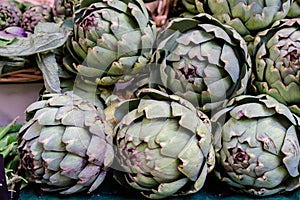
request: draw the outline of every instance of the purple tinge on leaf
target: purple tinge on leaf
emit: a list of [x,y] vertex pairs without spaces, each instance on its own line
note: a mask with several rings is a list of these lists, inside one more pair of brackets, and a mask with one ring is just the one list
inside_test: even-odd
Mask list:
[[5,29],[0,31],[0,38],[7,39],[11,39],[15,37],[27,37],[27,33],[26,32],[23,28],[14,26],[13,27],[9,27]]

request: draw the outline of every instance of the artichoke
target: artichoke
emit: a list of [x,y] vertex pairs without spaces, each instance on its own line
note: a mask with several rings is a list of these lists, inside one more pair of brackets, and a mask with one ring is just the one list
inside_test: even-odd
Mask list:
[[116,176],[114,176],[117,181],[121,183],[129,186],[141,192],[146,197],[154,199],[164,198],[175,195],[184,195],[194,193],[201,189],[206,179],[207,174],[214,168],[214,153],[212,145],[212,141],[211,124],[209,118],[187,101],[175,95],[171,95],[152,89],[146,88],[139,91],[137,95],[138,98],[122,101],[116,110],[115,115],[117,123],[114,129],[114,141],[116,154],[115,158],[116,162],[114,166]]
[[102,183],[113,160],[114,154],[112,144],[112,129],[108,123],[106,123],[104,114],[102,109],[97,108],[92,104],[76,95],[71,93],[55,94],[50,94],[42,95],[42,99],[29,105],[26,110],[27,114],[27,121],[22,127],[19,132],[19,144],[18,148],[22,165],[29,181],[40,185],[43,191],[59,191],[60,194],[70,194],[81,191],[85,191],[92,192]]
[[14,26],[18,26],[22,17],[22,13],[18,6],[16,5],[12,2],[1,1],[0,4],[0,30],[2,30],[7,27]]
[[248,54],[247,46],[245,42],[239,34],[235,30],[228,26],[222,25],[219,21],[207,14],[200,14],[191,18],[184,18],[186,17],[172,19],[168,25],[158,37],[158,46],[150,66],[150,77],[151,87],[155,87],[163,88],[166,92],[173,93],[190,101],[196,106],[207,113],[219,108],[226,99],[244,93],[251,74],[251,60]]
[[36,25],[40,22],[52,22],[53,20],[53,15],[51,6],[47,4],[39,4],[37,5],[33,5],[28,8],[23,14],[22,18],[21,25],[24,29],[30,32],[34,32],[34,29]]
[[148,13],[144,3],[140,0],[128,0],[124,1],[116,0],[104,0],[94,3],[87,1],[81,1],[81,8],[74,13],[74,34],[70,42],[70,50],[79,64],[73,63],[67,65],[69,69],[84,76],[88,79],[94,79],[101,85],[111,85],[120,80],[126,81],[139,72],[150,59],[152,49],[156,36],[156,27],[149,19]]
[[263,30],[269,27],[277,20],[282,19],[286,17],[292,4],[293,0],[276,0],[272,1],[264,0],[256,0],[242,1],[238,0],[230,1],[225,0],[221,1],[217,0],[181,0],[185,3],[183,3],[189,11],[196,13],[205,12],[210,14],[219,20],[224,24],[230,25],[240,33],[248,43],[249,42],[253,41],[254,37],[258,32]]
[[252,84],[254,90],[257,94],[262,93],[269,94],[280,102],[286,105],[294,112],[300,116],[300,72],[300,48],[299,44],[300,40],[300,21],[299,17],[294,19],[285,19],[277,22],[269,29],[259,33],[256,37],[254,43],[253,79]]
[[257,96],[243,95],[237,97],[230,100],[226,108],[215,114],[211,119],[216,128],[214,132],[214,146],[216,154],[216,163],[214,171],[218,179],[227,184],[232,190],[256,196],[264,196],[282,193],[288,191],[292,191],[300,186],[300,166],[299,168],[300,157],[299,134],[300,134],[299,117],[293,114],[285,105],[280,103],[270,96],[265,94],[262,94]]

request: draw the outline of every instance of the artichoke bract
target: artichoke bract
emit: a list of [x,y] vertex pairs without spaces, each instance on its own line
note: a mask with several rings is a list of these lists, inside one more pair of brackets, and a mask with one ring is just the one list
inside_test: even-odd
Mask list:
[[137,97],[139,98],[122,101],[115,111],[115,115],[118,122],[114,129],[114,142],[116,155],[115,158],[116,164],[114,164],[115,179],[121,183],[135,189],[148,198],[155,199],[165,198],[170,196],[185,195],[197,192],[202,188],[208,173],[211,172],[214,166],[214,151],[212,145],[212,141],[211,124],[209,118],[203,113],[199,111],[189,102],[175,95],[169,95],[157,90],[147,88],[139,91]]
[[269,29],[259,33],[256,37],[254,42],[253,71],[252,85],[254,90],[257,94],[262,93],[268,94],[275,98],[280,102],[286,105],[294,112],[300,116],[300,62],[300,48],[299,44],[300,40],[300,21],[299,17],[294,19],[285,19],[278,21]]
[[0,4],[0,30],[2,30],[7,27],[14,26],[18,26],[22,17],[22,13],[18,6],[16,5],[12,2],[1,1]]
[[[69,46],[78,64],[74,63],[69,65],[69,69],[90,79],[95,78],[97,83],[101,85],[111,85],[120,80],[128,80],[142,68],[149,61],[156,36],[156,26],[150,21],[148,13],[143,1],[139,0],[128,0],[124,1],[116,0],[103,0],[95,3],[90,3],[94,1],[81,1],[81,8],[74,13],[74,33]],[[71,69],[72,66],[76,67]]]
[[211,119],[215,128],[214,135],[214,147],[216,154],[216,163],[214,171],[217,178],[228,185],[233,191],[258,196],[266,196],[281,193],[288,191],[292,191],[300,186],[300,157],[299,134],[300,134],[299,117],[291,112],[285,105],[280,103],[270,96],[265,94],[262,94],[257,96],[243,95],[237,97],[230,100],[226,108],[215,114]]
[[300,0],[294,0],[292,4],[291,5],[291,6],[287,15],[287,17],[292,18],[299,18],[300,16]]
[[87,101],[76,95],[71,93],[55,94],[50,93],[42,96],[42,100],[33,103],[26,108],[27,120],[19,132],[19,144],[18,148],[21,162],[29,181],[40,185],[42,190],[51,192],[55,191],[65,195],[83,191],[91,192],[98,188],[105,178],[114,157],[112,142],[112,128],[106,123],[103,111]]
[[35,26],[40,22],[52,22],[53,20],[53,15],[51,6],[47,4],[40,4],[36,5],[33,5],[28,8],[23,14],[21,24],[22,27],[26,30],[33,33],[34,31]]
[[207,14],[200,14],[191,18],[184,18],[186,17],[172,19],[168,25],[161,33],[158,37],[158,47],[154,54],[153,59],[150,64],[150,79],[152,87],[163,87],[167,91],[182,97],[190,101],[196,106],[207,113],[221,106],[226,99],[244,93],[251,74],[251,60],[248,52],[246,43],[240,35],[235,30],[228,26],[221,24],[218,20]]
[[286,17],[292,4],[293,0],[276,0],[272,1],[264,0],[256,0],[242,1],[238,0],[230,1],[225,0],[221,1],[217,0],[181,0],[185,3],[183,3],[189,11],[195,13],[204,12],[210,14],[219,20],[224,24],[230,25],[235,29],[243,36],[245,40],[249,42],[253,40],[258,31],[261,31],[269,27],[277,20],[282,19]]

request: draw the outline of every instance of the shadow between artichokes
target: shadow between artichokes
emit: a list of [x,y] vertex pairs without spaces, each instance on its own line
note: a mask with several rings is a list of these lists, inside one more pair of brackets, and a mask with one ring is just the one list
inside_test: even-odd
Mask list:
[[141,89],[136,98],[121,102],[115,112],[116,117],[118,122],[114,129],[114,144],[116,155],[113,167],[116,180],[123,185],[126,185],[138,191],[143,195],[152,199],[159,199],[171,196],[184,195],[194,193],[198,191],[202,188],[208,173],[212,171],[215,161],[214,153],[212,142],[211,124],[209,119],[205,114],[198,110],[189,102],[175,95],[170,95],[154,89]]
[[71,93],[56,94],[50,93],[42,96],[42,99],[28,106],[26,110],[27,118],[26,122],[19,131],[18,149],[22,166],[29,181],[30,182],[39,184],[44,191],[54,192],[55,191],[65,195],[83,191],[91,192],[98,188],[105,178],[108,170],[114,159],[114,153],[112,145],[112,127],[105,121],[105,117],[102,109],[97,108],[92,104],[85,100]]
[[277,101],[269,95],[262,94],[257,96],[243,95],[231,99],[225,108],[214,115],[211,120],[214,126],[214,147],[216,155],[216,163],[214,171],[217,178],[228,185],[231,190],[241,193],[257,196],[266,196],[285,192],[292,191],[300,186],[300,157],[299,134],[300,134],[299,117],[291,112],[286,106]]

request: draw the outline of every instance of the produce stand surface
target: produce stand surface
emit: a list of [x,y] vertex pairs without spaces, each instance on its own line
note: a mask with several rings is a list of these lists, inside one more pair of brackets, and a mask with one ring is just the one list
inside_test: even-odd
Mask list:
[[[121,186],[113,180],[113,177],[107,177],[107,178],[98,189],[94,193],[89,195],[85,194],[76,194],[69,196],[64,196],[47,193],[42,192],[33,186],[30,186],[22,190],[19,197],[20,200],[56,200],[60,199],[69,200],[126,200],[133,199],[138,200],[147,199],[142,196],[131,190]],[[290,193],[280,194],[268,197],[261,197],[263,198],[255,197],[250,197],[243,195],[234,194],[231,192],[222,191],[226,186],[217,185],[212,180],[212,184],[208,181],[202,190],[194,194],[177,197],[171,197],[166,199],[175,200],[255,200],[253,199],[262,200],[300,200],[300,190],[296,190]]]

